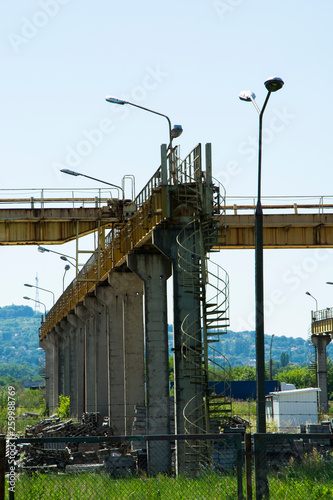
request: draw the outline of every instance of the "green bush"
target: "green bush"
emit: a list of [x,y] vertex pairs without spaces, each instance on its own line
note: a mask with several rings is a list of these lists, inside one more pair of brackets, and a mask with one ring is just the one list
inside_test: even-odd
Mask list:
[[70,398],[66,396],[60,395],[59,396],[59,404],[57,413],[61,419],[68,418],[69,418],[70,414]]

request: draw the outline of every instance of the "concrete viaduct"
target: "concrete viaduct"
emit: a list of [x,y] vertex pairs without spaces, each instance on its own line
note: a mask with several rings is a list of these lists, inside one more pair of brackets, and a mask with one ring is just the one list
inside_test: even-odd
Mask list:
[[[228,276],[219,277],[212,296],[207,290],[214,280],[205,276],[219,274],[208,269],[206,256],[210,250],[228,248],[254,248],[254,205],[226,205],[224,190],[212,177],[211,145],[207,143],[204,149],[199,144],[182,162],[178,161],[174,151],[168,155],[165,144],[161,148],[161,165],[135,200],[105,199],[83,200],[79,199],[37,198],[6,200],[6,205],[16,205],[0,209],[0,244],[54,244],[76,239],[78,258],[80,236],[93,232],[98,235],[98,244],[82,269],[77,268],[76,277],[46,316],[40,328],[40,346],[44,349],[46,358],[45,378],[47,403],[51,414],[56,409],[60,394],[70,396],[71,416],[80,418],[83,412],[100,412],[102,417],[107,417],[120,435],[132,435],[135,407],[146,407],[146,434],[170,434],[170,414],[166,281],[173,276],[175,430],[177,434],[211,432],[210,414],[219,412],[222,420],[232,410],[226,394],[216,394],[207,386],[212,344],[220,333],[225,333],[228,325]],[[321,248],[333,246],[333,204],[282,204],[264,205],[264,248]],[[166,471],[170,469],[170,445],[166,442],[156,444],[150,443],[148,453],[150,471]],[[178,442],[176,452],[176,465],[179,472],[186,466],[187,444]],[[226,381],[229,367],[225,364]],[[20,203],[28,207],[20,208]]]

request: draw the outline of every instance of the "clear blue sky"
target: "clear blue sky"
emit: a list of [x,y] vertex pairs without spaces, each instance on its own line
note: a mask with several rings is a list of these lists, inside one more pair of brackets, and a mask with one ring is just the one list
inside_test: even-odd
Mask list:
[[[331,158],[332,112],[331,84],[333,75],[331,21],[333,17],[333,3],[329,0],[319,2],[244,0],[204,0],[156,2],[151,0],[119,2],[100,0],[18,0],[1,4],[1,114],[0,125],[2,189],[59,188],[96,187],[90,180],[59,175],[59,169],[65,166],[119,185],[124,174],[135,174],[137,193],[159,166],[160,144],[167,141],[168,133],[166,120],[133,108],[116,108],[105,102],[104,97],[109,93],[169,115],[174,124],[182,124],[185,133],[178,140],[183,158],[198,143],[212,142],[214,176],[224,184],[229,197],[256,196],[257,170],[256,145],[258,118],[254,107],[237,99],[240,90],[251,89],[256,93],[258,105],[262,105],[266,92],[263,81],[274,74],[285,79],[285,88],[272,96],[265,114],[263,165],[263,194],[267,196],[327,196],[332,194],[332,162]],[[311,310],[316,303],[304,293],[308,290],[318,299],[319,309],[333,305],[333,288],[324,283],[333,279],[333,250],[280,250],[265,252],[265,290],[267,305],[266,334],[307,337]],[[33,283],[37,272],[40,286],[61,293],[64,263],[55,256],[39,254],[35,247],[1,247],[2,281],[0,305],[28,303],[21,298],[29,292],[22,283]],[[253,329],[254,289],[254,251],[220,251],[217,260],[230,273],[231,313],[231,328],[235,330]],[[107,118],[110,127],[88,153],[71,156],[92,131],[101,127]],[[53,249],[69,254],[74,253],[74,246],[70,244]],[[50,297],[40,292],[40,300],[51,306]],[[65,280],[75,276],[71,269]]]

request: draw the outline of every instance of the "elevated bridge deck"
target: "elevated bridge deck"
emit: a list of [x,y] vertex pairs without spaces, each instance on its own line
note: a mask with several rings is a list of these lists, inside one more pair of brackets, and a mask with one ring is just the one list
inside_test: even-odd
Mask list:
[[[59,197],[55,191],[36,193],[32,196],[13,197],[9,192],[5,197],[0,191],[0,245],[63,243],[92,232],[98,232],[98,247],[92,250],[92,256],[82,268],[77,270],[76,277],[46,316],[41,328],[41,337],[45,335],[89,294],[93,292],[97,284],[107,281],[109,271],[126,265],[127,255],[140,249],[146,252],[156,252],[153,242],[154,229],[177,227],[181,219],[191,216],[188,200],[193,204],[193,179],[197,186],[204,184],[205,177],[196,177],[196,163],[201,159],[196,148],[190,162],[184,161],[176,173],[170,171],[167,177],[163,163],[134,201],[111,198],[111,194],[98,190],[98,196],[77,196],[72,191],[71,196]],[[299,198],[263,198],[264,248],[322,248],[333,247],[333,197],[303,197]],[[234,199],[224,197],[224,205],[216,207],[213,198],[207,201],[213,206],[212,221],[217,233],[214,249],[245,249],[254,248],[255,235],[254,224],[255,199]]]

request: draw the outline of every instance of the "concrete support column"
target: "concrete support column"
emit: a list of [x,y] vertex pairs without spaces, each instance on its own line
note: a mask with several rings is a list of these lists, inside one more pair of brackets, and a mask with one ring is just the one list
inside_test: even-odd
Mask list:
[[[146,356],[146,394],[147,416],[147,435],[170,434],[169,374],[168,351],[167,297],[166,288],[166,282],[171,274],[171,261],[161,254],[141,254],[135,253],[127,256],[127,266],[141,278],[144,283],[145,336]],[[153,473],[161,472],[168,473],[171,468],[171,457],[170,442],[166,441],[158,442],[148,442],[148,472]]]
[[64,340],[64,336],[63,331],[59,324],[58,323],[55,327],[55,331],[57,336],[58,350],[58,394],[64,394],[64,375],[65,369]]
[[107,330],[107,308],[98,300],[96,296],[87,296],[84,300],[84,305],[94,317],[94,322],[93,336],[89,340],[89,344],[90,352],[87,351],[88,356],[94,356],[95,360],[92,370],[94,370],[94,379],[91,384],[91,389],[94,385],[95,397],[95,411],[99,412],[101,416],[101,419],[108,415],[108,353]]
[[[106,306],[107,310],[108,348],[107,352],[108,356],[108,409],[111,425],[117,434],[122,435],[126,435],[125,414],[125,361],[123,331],[123,303],[122,294],[117,291],[117,289],[108,284],[107,286],[98,286],[95,291],[97,299]],[[111,276],[108,281],[118,283]]]
[[317,385],[320,390],[319,397],[320,407],[320,411],[328,411],[328,401],[327,378],[327,358],[326,349],[327,345],[331,342],[331,337],[328,335],[312,335],[311,338],[312,343],[314,344],[316,349],[317,371]]
[[143,285],[141,280],[133,273],[128,271],[112,271],[109,275],[109,283],[117,294],[122,304],[122,335],[123,351],[122,355],[123,381],[123,389],[125,409],[125,431],[126,435],[131,435],[134,416],[135,405],[144,405],[144,345],[143,322]]
[[59,345],[58,337],[54,329],[47,335],[47,340],[50,347],[49,351],[50,355],[49,357],[50,361],[49,370],[49,411],[52,415],[58,406],[59,390],[59,374],[58,351],[58,343]]
[[70,415],[76,418],[81,418],[83,413],[85,412],[84,397],[85,375],[85,355],[84,351],[85,333],[85,327],[83,321],[74,313],[70,313],[67,317],[67,319],[72,328],[71,335],[73,339],[70,346],[71,379],[70,388]]
[[58,333],[59,347],[59,394],[66,396],[70,395],[69,389],[70,387],[70,338],[69,325],[66,319],[63,319],[55,328],[57,335]]
[[84,325],[84,383],[85,381],[84,390],[84,404],[85,412],[95,412],[96,410],[96,354],[94,334],[94,313],[88,310],[84,305],[80,304],[75,307],[75,314],[83,321]]
[[52,373],[51,368],[51,351],[52,349],[48,340],[48,336],[45,337],[40,339],[39,343],[40,349],[41,347],[44,351],[45,355],[45,397],[47,409],[51,408],[50,407],[50,374]]
[[[191,350],[200,352],[202,349],[200,319],[200,303],[194,289],[184,286],[182,279],[185,275],[178,266],[178,247],[177,238],[183,227],[171,229],[155,229],[153,233],[153,244],[172,261],[173,285],[173,298],[174,320],[173,326],[174,336],[174,376],[175,408],[175,424],[176,434],[185,434],[184,409],[187,414],[191,408],[190,420],[195,423],[189,431],[197,434],[203,426],[203,408],[199,406],[202,399],[202,386],[194,381],[190,374],[194,374],[198,381],[202,375],[199,367],[196,373],[192,362],[186,355],[186,350],[183,349],[182,344],[185,339],[182,335],[181,327],[185,318],[191,316],[187,324],[191,326]],[[179,473],[187,470],[184,442],[177,441],[176,446],[176,469]],[[195,247],[193,231],[189,229],[187,244],[191,248]],[[197,276],[197,284],[200,277]],[[185,407],[191,401],[190,405]]]

